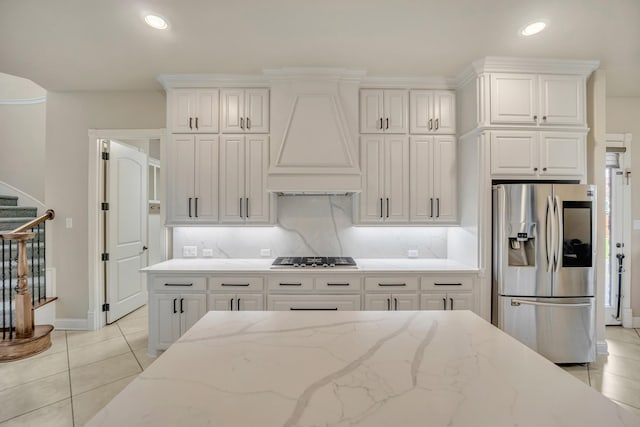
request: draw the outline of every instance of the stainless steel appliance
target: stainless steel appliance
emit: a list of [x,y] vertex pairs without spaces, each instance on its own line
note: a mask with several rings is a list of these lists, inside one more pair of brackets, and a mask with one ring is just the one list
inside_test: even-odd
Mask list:
[[357,268],[357,265],[352,257],[319,257],[315,256],[313,257],[277,257],[272,264],[272,268],[292,268],[290,267],[299,268],[309,267],[316,268],[314,267],[335,268]]
[[493,191],[493,289],[492,320],[498,327],[555,363],[581,363],[595,361],[595,285],[594,262],[595,187],[586,185],[517,183],[495,185]]

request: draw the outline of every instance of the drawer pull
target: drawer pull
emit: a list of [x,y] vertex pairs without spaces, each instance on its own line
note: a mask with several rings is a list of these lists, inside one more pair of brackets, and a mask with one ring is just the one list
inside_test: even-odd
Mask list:
[[251,285],[248,283],[237,283],[239,284],[231,283],[222,283],[221,286],[226,287],[247,287]]
[[462,286],[462,283],[434,283],[435,286]]
[[279,283],[279,286],[293,286],[297,287],[298,286],[302,286],[302,283]]
[[383,287],[403,287],[407,286],[406,283],[378,283],[378,286]]
[[171,287],[189,287],[193,286],[193,283],[186,283],[182,284],[176,283],[165,283],[164,286]]
[[337,307],[329,308],[298,308],[292,307],[291,306],[290,311],[337,311],[338,309]]
[[330,286],[348,286],[351,284],[349,283],[328,283],[325,285]]

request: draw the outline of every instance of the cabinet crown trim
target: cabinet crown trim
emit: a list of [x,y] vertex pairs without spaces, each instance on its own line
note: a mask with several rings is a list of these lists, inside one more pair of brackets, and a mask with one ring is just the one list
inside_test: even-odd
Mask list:
[[237,74],[175,74],[171,75],[163,74],[156,77],[165,90],[181,88],[205,88],[210,87],[214,88],[227,87],[241,87],[245,88],[252,87],[265,87],[269,86],[269,80],[263,75]]

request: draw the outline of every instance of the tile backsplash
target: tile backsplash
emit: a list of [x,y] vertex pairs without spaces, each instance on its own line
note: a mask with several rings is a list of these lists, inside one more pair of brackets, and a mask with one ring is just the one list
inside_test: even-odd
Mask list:
[[406,227],[354,226],[352,222],[352,196],[341,196],[315,195],[313,196],[279,196],[277,203],[278,208],[277,225],[265,227],[174,227],[173,244],[173,258],[182,257],[184,246],[197,246],[197,253],[201,258],[204,249],[212,249],[214,258],[259,258],[261,249],[271,249],[271,257],[296,255],[301,256],[322,255],[351,256],[357,258],[406,258],[409,250],[418,250],[418,258],[447,258],[447,238],[448,232],[446,227]]

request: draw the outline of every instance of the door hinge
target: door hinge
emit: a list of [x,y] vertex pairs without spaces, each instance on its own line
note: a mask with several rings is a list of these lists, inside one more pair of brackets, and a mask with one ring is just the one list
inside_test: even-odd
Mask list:
[[107,202],[102,202],[101,205],[101,210],[104,211],[108,211],[109,209],[109,203]]
[[109,152],[102,152],[101,155],[102,160],[109,160]]
[[102,305],[102,312],[106,312],[110,311],[110,305],[107,303],[106,303]]
[[101,260],[104,261],[109,261],[109,255],[108,253],[104,253],[102,254],[101,255]]

